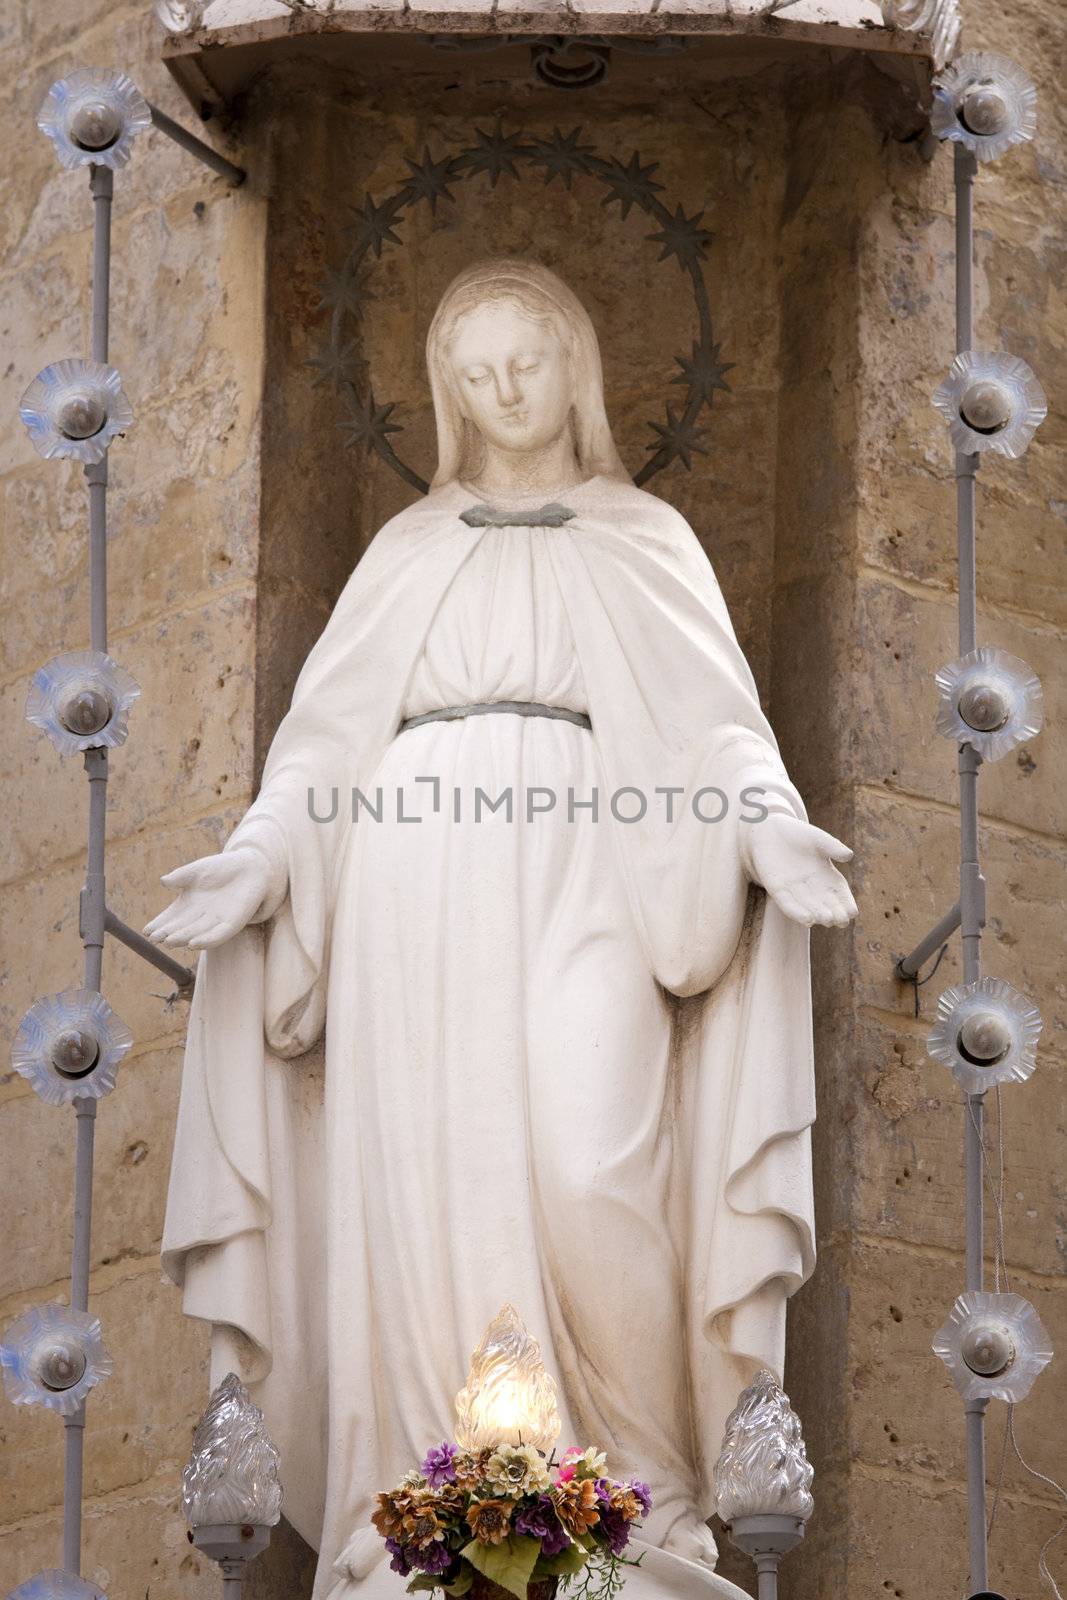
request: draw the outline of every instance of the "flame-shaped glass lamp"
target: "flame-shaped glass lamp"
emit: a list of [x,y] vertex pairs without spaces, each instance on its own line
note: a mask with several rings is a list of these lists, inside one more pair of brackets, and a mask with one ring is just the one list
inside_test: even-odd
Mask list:
[[182,1472],[182,1507],[187,1521],[194,1530],[214,1526],[240,1524],[268,1527],[277,1524],[281,1512],[282,1492],[278,1473],[280,1457],[265,1427],[262,1410],[253,1403],[240,1379],[231,1372],[218,1384],[194,1433],[191,1458]]
[[939,669],[935,679],[940,698],[936,731],[954,743],[971,745],[985,761],[995,761],[1039,733],[1043,725],[1043,697],[1040,681],[1024,661],[998,649],[982,647]]
[[1050,1337],[1034,1307],[1020,1295],[968,1291],[957,1298],[949,1317],[936,1336],[932,1348],[947,1367],[958,1390],[965,1400],[996,1398],[1012,1404],[1025,1398],[1036,1378],[1054,1356]]
[[1040,1013],[1027,998],[1002,980],[985,977],[971,984],[949,988],[938,999],[938,1019],[926,1040],[929,1055],[947,1065],[966,1094],[979,1094],[998,1084],[1026,1081],[1035,1071],[1037,1042],[1043,1025]]
[[37,1000],[23,1018],[12,1045],[12,1063],[16,1071],[30,1082],[39,1096],[49,1104],[60,1105],[78,1098],[101,1098],[114,1089],[118,1065],[133,1044],[133,1035],[98,992],[87,990],[72,990]]
[[89,749],[121,746],[128,734],[128,712],[141,691],[135,680],[106,653],[94,651],[74,651],[55,657],[35,672],[26,702],[26,720],[45,731],[58,751],[65,756]]
[[931,129],[938,138],[959,143],[982,162],[994,161],[1015,145],[1033,140],[1037,126],[1037,95],[1034,83],[1018,64],[1004,56],[983,52],[968,52],[960,56],[934,83]]
[[109,365],[82,359],[66,359],[47,366],[31,382],[20,401],[20,416],[38,453],[46,458],[72,458],[88,464],[102,462],[112,439],[126,430],[133,421],[133,411],[123,390],[120,374]]
[[886,24],[908,32],[924,33],[930,36],[932,57],[936,68],[939,72],[953,56],[960,36],[962,22],[958,0],[881,0],[883,19]]
[[814,1474],[806,1455],[800,1421],[773,1375],[763,1369],[741,1395],[727,1421],[722,1448],[714,1473],[718,1514],[723,1523],[731,1526],[737,1519],[762,1514],[785,1515],[806,1523],[814,1508],[811,1486]]
[[8,1594],[7,1600],[106,1600],[104,1593],[99,1587],[60,1569],[51,1569],[41,1572],[26,1580]]
[[530,1335],[514,1308],[508,1305],[494,1319],[473,1354],[467,1382],[456,1398],[456,1439],[461,1447],[474,1451],[503,1444],[527,1444],[548,1455],[559,1438],[562,1427],[557,1405],[555,1383],[544,1367],[538,1342]]
[[64,1415],[74,1414],[91,1389],[113,1371],[113,1363],[103,1344],[99,1320],[94,1316],[55,1303],[30,1308],[7,1329],[0,1344],[0,1364],[5,1392],[14,1405],[40,1405]]
[[1041,384],[1026,362],[1005,352],[988,353],[969,351],[956,355],[947,377],[934,394],[933,405],[947,420],[952,443],[959,453],[973,454],[991,451],[1016,459],[1024,455],[1036,431],[1048,414],[1047,398]]
[[152,124],[150,107],[131,79],[123,72],[99,68],[80,69],[51,85],[38,113],[37,126],[52,142],[61,165],[69,169],[90,163],[117,169],[129,161],[135,138]]
[[154,10],[156,18],[168,32],[177,33],[187,32],[200,25],[205,8],[204,0],[155,0]]

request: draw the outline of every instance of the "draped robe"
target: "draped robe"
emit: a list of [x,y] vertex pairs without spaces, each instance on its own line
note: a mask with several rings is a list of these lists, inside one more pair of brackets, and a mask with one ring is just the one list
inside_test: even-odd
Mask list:
[[[711,1477],[727,1412],[759,1364],[782,1372],[785,1302],[814,1266],[809,1128],[814,1115],[807,929],[791,923],[752,881],[749,853],[757,806],[802,817],[706,555],[683,519],[659,499],[603,476],[558,496],[576,515],[536,539],[577,659],[565,695],[593,729],[542,721],[532,748],[600,787],[600,814],[567,825],[597,829],[595,868],[585,891],[609,908],[587,940],[609,1033],[612,984],[636,1021],[630,1045],[612,1039],[620,1116],[602,1118],[578,1097],[557,1116],[548,1148],[533,1137],[540,1104],[592,1075],[595,1048],[564,966],[546,996],[537,926],[516,934],[523,1007],[559,1011],[547,1049],[556,1084],[539,1086],[534,1053],[493,1005],[495,944],[521,915],[493,904],[493,866],[446,888],[398,868],[402,904],[445,938],[458,928],[462,961],[445,964],[456,1028],[502,1061],[465,1112],[462,1081],[444,1085],[432,1141],[396,1113],[409,1051],[462,1080],[466,1065],[453,1040],[396,1032],[398,1011],[424,1014],[424,987],[447,978],[412,970],[375,873],[387,845],[356,791],[373,805],[383,776],[427,777],[415,731],[398,733],[425,646],[461,572],[509,529],[468,526],[459,515],[475,498],[457,482],[436,490],[382,528],[355,571],[304,668],[270,751],[259,796],[225,847],[260,850],[272,886],[252,926],[202,958],[191,1016],[163,1245],[164,1268],[183,1289],[183,1310],[215,1327],[214,1379],[238,1365],[281,1451],[286,1517],[321,1554],[316,1597],[381,1600],[400,1588],[368,1523],[375,1491],[392,1485],[443,1432],[471,1345],[499,1305],[472,1307],[480,1282],[508,1284],[509,1261],[536,1307],[519,1304],[559,1382],[568,1443],[606,1447],[611,1468],[652,1479],[657,1504],[643,1537],[695,1556],[685,1536],[715,1509]],[[703,1566],[653,1553],[654,1593],[733,1592]],[[393,1211],[407,1219],[413,1262],[428,1257],[419,1218],[445,1242],[431,1314],[413,1281]],[[479,718],[507,761],[518,718]],[[662,1016],[670,1049],[666,1065],[643,1056]],[[561,1226],[550,1186],[563,1182],[573,1228]],[[571,903],[575,962],[585,961],[580,912]],[[508,825],[521,858],[536,821]],[[475,863],[500,833],[466,836]],[[660,1314],[663,1337],[626,1343]],[[636,1214],[650,1192],[663,1197],[655,1218]],[[526,1052],[528,1082],[503,1058]],[[663,1180],[634,1167],[647,1150]],[[505,1202],[497,1145],[509,1155]],[[629,1094],[642,1127],[624,1127]]]

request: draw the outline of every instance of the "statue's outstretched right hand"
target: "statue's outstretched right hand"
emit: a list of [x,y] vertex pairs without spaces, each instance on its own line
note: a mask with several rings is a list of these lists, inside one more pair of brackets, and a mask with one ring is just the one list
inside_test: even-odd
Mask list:
[[162,884],[179,891],[177,898],[145,926],[145,934],[156,943],[200,949],[220,945],[247,926],[267,896],[270,885],[269,863],[256,848],[239,847],[182,866],[161,877]]

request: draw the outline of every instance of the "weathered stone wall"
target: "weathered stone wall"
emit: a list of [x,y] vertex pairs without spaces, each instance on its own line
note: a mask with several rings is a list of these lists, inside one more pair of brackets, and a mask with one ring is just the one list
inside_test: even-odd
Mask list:
[[[302,657],[369,535],[413,494],[381,461],[337,446],[341,405],[304,367],[327,334],[319,285],[349,247],[346,210],[405,181],[404,155],[448,154],[495,121],[542,136],[579,126],[598,152],[659,161],[664,200],[708,215],[710,301],[733,392],[716,397],[705,454],[651,482],[689,517],[712,556],[789,761],[817,819],[854,843],[861,920],[850,936],[815,934],[821,1109],[817,1140],[821,1266],[794,1308],[789,1380],[820,1476],[817,1522],[787,1571],[798,1596],[960,1593],[965,1565],[960,1407],[927,1347],[961,1283],[960,1107],[923,1047],[935,995],[959,970],[947,957],[916,1021],[890,966],[955,897],[953,751],[932,734],[932,670],[954,654],[951,454],[927,399],[952,351],[951,161],[920,162],[910,93],[867,62],[813,50],[792,61],[734,51],[718,69],[622,61],[608,86],[579,95],[551,93],[484,56],[438,61],[422,46],[402,74],[386,61],[335,73],[316,55],[256,84],[235,111],[234,137],[252,177],[237,195],[152,134],[117,184],[113,360],[128,376],[138,424],[113,453],[112,646],[144,687],[128,745],[116,756],[109,852],[116,909],[136,926],[163,903],[158,873],[218,845],[242,808]],[[1052,726],[1043,740],[985,777],[990,969],[1032,992],[1047,1017],[1041,1073],[1007,1095],[1008,1247],[1014,1277],[1067,1350],[1057,1145],[1065,1054],[1056,963],[1064,820],[1055,789],[1060,628],[1064,621],[1063,355],[1066,155],[1055,95],[1056,8],[970,0],[971,39],[1010,50],[1043,80],[1040,142],[982,175],[978,200],[982,337],[1031,358],[1053,395],[1054,415],[1024,463],[985,470],[981,549],[982,638],[1026,656],[1047,682]],[[2,174],[9,418],[0,430],[3,695],[8,771],[0,1020],[8,1037],[31,999],[79,980],[76,903],[84,832],[82,775],[19,721],[29,673],[52,652],[87,642],[84,492],[77,469],[38,461],[12,419],[20,390],[40,366],[85,344],[90,222],[85,180],[59,172],[31,120],[48,83],[79,62],[121,64],[171,113],[189,118],[157,63],[158,38],[142,4],[70,3],[59,21],[1,0],[10,144],[28,153]],[[93,1288],[118,1373],[90,1404],[85,1571],[118,1595],[206,1595],[217,1580],[185,1545],[175,1486],[206,1380],[206,1343],[160,1278],[157,1256],[185,1012],[147,968],[109,947],[104,989],[138,1036],[116,1094],[101,1107]],[[685,278],[589,178],[566,188],[529,174],[457,185],[454,200],[415,212],[372,271],[370,309],[356,348],[380,401],[398,401],[398,447],[424,477],[433,469],[432,424],[420,353],[433,306],[451,274],[481,253],[532,253],[563,274],[588,303],[604,344],[609,407],[627,464],[637,470],[695,326]],[[0,1322],[65,1291],[70,1215],[70,1123],[9,1076],[0,1079],[6,1227],[0,1253]],[[54,1418],[5,1406],[0,1411],[0,1587],[57,1560],[62,1433]],[[1009,1465],[990,1572],[1012,1600],[1037,1600],[1036,1547],[1055,1525],[1052,1495]],[[1023,1452],[1054,1472],[1064,1412],[1054,1373],[1016,1422]],[[277,1600],[306,1592],[307,1558],[283,1537],[260,1565],[255,1591]],[[750,1587],[747,1568],[730,1552],[723,1567]]]

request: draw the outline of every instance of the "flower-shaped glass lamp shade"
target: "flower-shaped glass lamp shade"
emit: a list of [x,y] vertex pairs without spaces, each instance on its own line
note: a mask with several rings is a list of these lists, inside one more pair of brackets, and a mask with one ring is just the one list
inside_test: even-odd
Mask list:
[[938,1019],[928,1037],[927,1047],[929,1055],[947,1065],[966,1094],[979,1094],[998,1084],[1026,1081],[1035,1071],[1037,1043],[1043,1023],[1039,1012],[1026,997],[1001,980],[986,977],[968,985],[950,988],[941,995],[938,1004]]
[[50,364],[37,375],[25,391],[20,404],[20,416],[38,453],[47,459],[58,457],[73,458],[88,464],[102,461],[113,438],[128,429],[134,417],[118,372],[105,364],[79,359],[69,359]]
[[931,128],[940,139],[958,142],[983,162],[997,159],[1013,145],[1032,140],[1037,129],[1036,88],[1027,74],[1010,58],[983,52],[968,52],[960,56],[934,83]]
[[727,1421],[722,1447],[714,1472],[718,1515],[727,1526],[740,1519],[765,1515],[791,1517],[805,1523],[815,1507],[811,1491],[814,1472],[806,1456],[800,1421],[773,1375],[763,1369],[743,1392]]
[[560,1437],[562,1425],[557,1406],[555,1382],[543,1365],[539,1344],[528,1332],[514,1308],[506,1305],[489,1327],[472,1357],[466,1385],[456,1397],[457,1441],[463,1449],[476,1450],[504,1444],[526,1444],[548,1455]]
[[91,1389],[113,1371],[112,1361],[103,1344],[100,1323],[94,1316],[55,1303],[28,1309],[6,1331],[0,1344],[0,1364],[5,1392],[14,1404],[40,1405],[67,1416],[76,1411]]
[[99,1587],[60,1569],[49,1569],[35,1575],[22,1583],[7,1596],[7,1600],[106,1600],[104,1593]]
[[278,1475],[279,1455],[265,1427],[262,1413],[235,1374],[230,1373],[214,1389],[207,1408],[194,1433],[191,1457],[182,1472],[182,1506],[187,1521],[193,1530],[224,1525],[247,1524],[256,1527],[275,1526],[281,1515],[282,1491]]
[[940,700],[936,731],[954,743],[971,745],[985,761],[996,761],[1017,746],[1037,736],[1043,725],[1043,699],[1040,681],[1025,662],[998,649],[982,647],[940,669],[935,678]]
[[81,69],[52,84],[37,115],[37,127],[53,142],[60,165],[70,169],[91,163],[118,169],[129,161],[134,139],[152,124],[151,110],[135,84],[125,73],[99,68]]
[[958,0],[882,0],[883,18],[886,24],[910,32],[927,33],[931,38],[931,52],[936,69],[940,71],[953,56],[960,36],[962,22]]
[[993,1398],[1013,1403],[1025,1398],[1037,1376],[1052,1359],[1053,1351],[1050,1338],[1034,1307],[1019,1295],[967,1291],[956,1300],[949,1318],[936,1335],[932,1348],[948,1369],[956,1386],[965,1400]]
[[946,418],[954,448],[965,455],[992,451],[1014,459],[1022,456],[1048,412],[1047,400],[1042,386],[1026,362],[1005,352],[989,353],[970,351],[957,355],[946,378],[933,395],[933,405]]
[[120,746],[127,738],[129,709],[141,692],[133,677],[103,652],[79,651],[57,656],[35,672],[28,695],[25,714],[28,721],[46,732],[59,753],[66,755],[94,748]]
[[13,1068],[29,1081],[41,1099],[56,1106],[80,1098],[101,1098],[114,1089],[118,1065],[133,1043],[133,1035],[98,992],[86,990],[73,990],[38,1000],[23,1017],[11,1048]]
[[177,33],[187,32],[200,25],[205,7],[205,0],[155,0],[154,11],[157,19],[168,32]]

